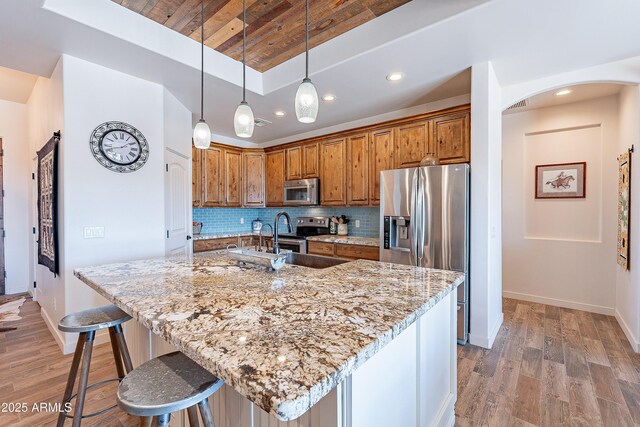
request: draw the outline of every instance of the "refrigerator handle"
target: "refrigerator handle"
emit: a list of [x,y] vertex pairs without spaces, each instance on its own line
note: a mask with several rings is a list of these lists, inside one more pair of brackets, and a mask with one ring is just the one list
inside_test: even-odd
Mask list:
[[417,198],[417,238],[417,250],[418,266],[423,266],[424,251],[425,239],[426,223],[425,225],[426,218],[424,198],[426,180],[424,168],[418,168],[418,178],[417,189],[418,193]]
[[419,169],[415,169],[412,179],[410,203],[411,207],[410,214],[411,215],[410,222],[410,264],[415,266],[418,265],[416,256],[418,233],[418,228],[419,220],[417,217],[417,211],[416,207],[417,201],[419,178]]

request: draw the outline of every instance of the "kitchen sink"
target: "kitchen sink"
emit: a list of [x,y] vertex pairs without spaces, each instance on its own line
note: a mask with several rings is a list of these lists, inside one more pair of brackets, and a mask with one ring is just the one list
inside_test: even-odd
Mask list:
[[292,252],[288,254],[285,262],[289,264],[312,268],[317,269],[322,269],[338,265],[343,264],[350,261],[347,260],[332,258],[321,256],[309,255]]

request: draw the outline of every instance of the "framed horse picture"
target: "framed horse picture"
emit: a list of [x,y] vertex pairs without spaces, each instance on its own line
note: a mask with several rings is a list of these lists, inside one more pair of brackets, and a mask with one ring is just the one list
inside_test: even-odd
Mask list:
[[579,198],[586,198],[586,162],[577,162],[575,163],[569,163],[538,165],[535,168],[535,199],[542,199]]

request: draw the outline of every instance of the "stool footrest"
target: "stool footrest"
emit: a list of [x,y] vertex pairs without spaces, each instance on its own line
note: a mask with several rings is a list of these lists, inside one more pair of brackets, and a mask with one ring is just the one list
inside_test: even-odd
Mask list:
[[[117,404],[93,413],[85,415],[81,415],[81,419],[94,417],[100,415],[109,411],[116,408]],[[87,391],[92,388],[101,385],[111,382],[116,381],[120,382],[123,378],[113,378],[90,384],[86,389]],[[67,403],[69,403],[76,398],[77,394],[78,393],[74,393],[68,400],[62,402],[63,406]],[[74,418],[74,414],[66,413],[68,412],[64,411],[60,414],[67,418]]]

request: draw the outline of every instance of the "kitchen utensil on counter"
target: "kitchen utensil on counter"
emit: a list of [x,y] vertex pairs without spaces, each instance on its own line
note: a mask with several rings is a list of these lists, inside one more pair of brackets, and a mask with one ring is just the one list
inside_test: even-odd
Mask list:
[[200,235],[203,227],[203,223],[201,222],[193,222],[193,235]]
[[344,223],[340,223],[342,224],[338,224],[338,227],[337,234],[341,236],[345,236],[348,235],[348,225]]
[[260,232],[261,229],[263,224],[262,223],[259,219],[258,217],[257,219],[256,219],[252,221],[252,231],[255,232]]
[[339,223],[337,217],[333,216],[335,217],[331,217],[329,227],[329,234],[332,235],[336,235],[337,233],[337,227]]

